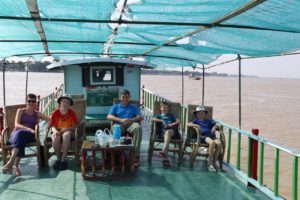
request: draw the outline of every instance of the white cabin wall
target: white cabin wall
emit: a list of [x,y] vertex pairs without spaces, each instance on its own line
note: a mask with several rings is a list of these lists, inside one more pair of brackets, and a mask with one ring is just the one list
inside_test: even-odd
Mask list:
[[65,93],[68,94],[83,94],[82,79],[82,71],[80,66],[76,65],[71,65],[69,66],[65,66],[64,69],[64,75]]
[[[78,65],[71,65],[69,66],[65,66],[64,69],[64,77],[65,93],[73,95],[82,94],[86,96],[86,92],[85,89],[82,85],[82,68]],[[126,66],[124,66],[124,85],[122,86],[106,86],[103,88],[110,87],[116,87],[120,90],[126,89],[130,91],[131,95],[131,99],[135,100],[139,100],[140,98],[141,69],[138,65],[138,67],[134,66],[131,65],[130,67]],[[107,114],[111,106],[87,106],[86,111],[87,114]]]
[[123,89],[126,89],[130,91],[131,95],[131,99],[138,100],[140,99],[140,84],[141,68],[139,67],[133,66],[135,67],[127,67],[127,65],[124,69],[124,85]]

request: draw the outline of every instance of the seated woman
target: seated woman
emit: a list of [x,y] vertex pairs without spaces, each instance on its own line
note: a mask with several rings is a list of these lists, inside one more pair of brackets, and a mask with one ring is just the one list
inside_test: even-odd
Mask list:
[[27,104],[25,108],[18,109],[16,114],[15,121],[15,127],[12,132],[9,141],[13,147],[11,156],[9,160],[6,165],[2,167],[2,172],[5,173],[13,169],[13,176],[21,176],[21,173],[19,169],[19,163],[21,159],[25,154],[25,147],[27,143],[35,142],[35,127],[40,119],[47,121],[51,119],[49,117],[36,110],[36,95],[32,94],[27,94]]
[[164,137],[164,144],[161,152],[159,152],[159,156],[162,156],[164,159],[162,164],[166,167],[170,167],[170,163],[168,159],[168,152],[170,140],[173,138],[175,139],[179,139],[180,135],[178,131],[178,125],[180,124],[180,120],[176,118],[173,114],[169,113],[169,106],[167,102],[161,102],[160,104],[160,108],[161,114],[156,115],[152,120],[154,122],[158,122],[156,128],[157,132],[156,133],[158,137]]
[[210,120],[206,119],[207,110],[202,106],[197,106],[195,113],[194,111],[195,119],[191,123],[199,125],[201,135],[200,142],[209,144],[208,153],[209,157],[208,164],[208,170],[214,172],[218,171],[217,170],[216,162],[221,152],[222,148],[222,142],[216,137],[215,132],[216,131],[218,127],[215,122],[214,120]]

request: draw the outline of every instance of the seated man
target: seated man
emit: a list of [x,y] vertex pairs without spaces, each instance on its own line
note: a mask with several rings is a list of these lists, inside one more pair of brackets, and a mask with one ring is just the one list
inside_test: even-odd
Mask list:
[[161,114],[156,115],[152,120],[154,122],[158,122],[157,125],[156,133],[159,138],[165,137],[164,138],[164,145],[161,152],[159,152],[159,156],[162,156],[164,159],[162,164],[166,167],[171,167],[170,163],[168,159],[168,153],[169,145],[171,138],[174,138],[179,139],[180,135],[178,131],[178,125],[180,124],[180,120],[176,118],[173,114],[169,113],[169,104],[166,102],[161,102],[160,105],[160,110]]
[[112,106],[107,116],[107,119],[112,121],[116,124],[120,124],[122,134],[124,134],[126,131],[133,135],[133,143],[135,147],[135,153],[136,157],[135,166],[139,166],[140,148],[141,143],[142,139],[142,129],[139,123],[142,119],[142,117],[139,108],[136,106],[130,103],[130,93],[128,90],[124,90],[120,93],[121,103],[115,104]]
[[216,137],[215,132],[218,127],[215,122],[214,120],[210,120],[206,119],[207,110],[205,110],[205,107],[201,106],[197,106],[195,113],[194,111],[195,119],[191,123],[199,125],[201,135],[200,142],[209,144],[208,153],[209,157],[208,164],[208,170],[214,172],[218,171],[217,170],[216,162],[221,152],[222,148],[222,142]]
[[[73,135],[77,125],[77,118],[75,112],[70,109],[70,106],[74,105],[73,104],[73,100],[68,96],[60,96],[57,101],[59,105],[59,106],[56,110],[55,109],[51,115],[51,120],[50,124],[52,132],[52,141],[55,153],[57,157],[57,159],[52,167],[57,170],[63,170],[67,169],[67,163],[66,158],[72,135]],[[62,150],[62,155],[61,153]]]

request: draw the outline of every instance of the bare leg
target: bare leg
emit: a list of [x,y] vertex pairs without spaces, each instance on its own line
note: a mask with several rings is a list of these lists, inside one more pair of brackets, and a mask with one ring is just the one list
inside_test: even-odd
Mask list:
[[222,143],[219,139],[215,139],[217,140],[214,140],[216,145],[215,146],[214,160],[213,158],[214,167],[216,164],[216,162],[218,159],[222,149]]
[[214,140],[210,139],[212,138],[207,137],[206,136],[205,141],[209,146],[208,151],[209,160],[208,161],[208,166],[212,165],[213,164],[214,152],[215,148],[215,144]]
[[21,173],[19,169],[19,165],[21,158],[22,157],[16,157],[14,162],[13,169],[13,175],[16,176],[21,176]]
[[61,136],[58,135],[54,136],[52,135],[53,146],[56,156],[57,156],[57,160],[61,160]]
[[62,156],[61,161],[64,161],[66,159],[70,143],[72,132],[68,131],[64,133],[63,134],[62,150]]
[[174,134],[172,130],[166,130],[164,137],[164,145],[162,149],[162,152],[166,155],[166,159],[167,157],[169,146],[170,141],[173,135]]
[[13,148],[12,150],[12,154],[9,160],[6,164],[6,165],[2,167],[2,170],[4,173],[11,169],[13,165],[15,162],[15,160],[19,152],[19,148]]

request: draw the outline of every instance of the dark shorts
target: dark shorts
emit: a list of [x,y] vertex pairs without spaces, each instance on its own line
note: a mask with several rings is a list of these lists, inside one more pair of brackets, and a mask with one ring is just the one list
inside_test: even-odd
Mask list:
[[[213,140],[217,139],[216,135],[202,135],[200,138],[200,142],[202,143],[206,143],[205,140],[207,137],[211,138]],[[191,137],[191,139],[196,141],[197,137],[196,133],[195,135],[194,133]]]
[[164,134],[166,130],[171,129],[173,130],[174,134],[172,137],[172,139],[180,139],[180,136],[177,125],[176,127],[174,127],[166,129],[157,128],[157,132],[156,134],[159,139],[163,139],[164,138]]

